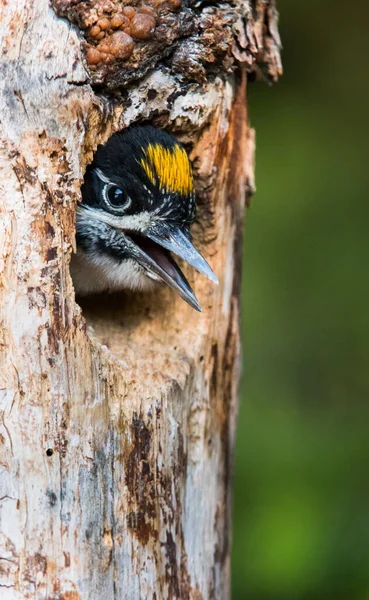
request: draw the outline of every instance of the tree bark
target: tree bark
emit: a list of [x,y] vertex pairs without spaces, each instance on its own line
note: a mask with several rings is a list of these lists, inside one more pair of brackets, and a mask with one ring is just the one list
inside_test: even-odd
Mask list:
[[[239,367],[239,311],[240,265],[244,204],[253,188],[253,132],[246,123],[246,72],[266,64],[267,76],[275,80],[280,69],[274,2],[239,2],[214,9],[208,4],[185,7],[179,2],[151,3],[151,18],[132,21],[118,37],[111,26],[122,18],[121,0],[55,0],[50,7],[48,0],[13,0],[0,6],[1,49],[0,278],[0,600],[226,599],[229,591],[230,492]],[[128,294],[93,298],[77,305],[68,265],[75,246],[75,210],[84,169],[98,144],[131,123],[149,120],[173,132],[185,145],[193,163],[198,201],[198,218],[193,228],[194,240],[219,277],[218,288],[190,270],[185,271],[204,309],[199,315],[169,290],[160,289],[153,295]],[[140,33],[139,24],[152,18],[156,29]],[[105,51],[95,37],[94,25],[104,32]],[[102,29],[104,18],[110,20],[110,29]]]

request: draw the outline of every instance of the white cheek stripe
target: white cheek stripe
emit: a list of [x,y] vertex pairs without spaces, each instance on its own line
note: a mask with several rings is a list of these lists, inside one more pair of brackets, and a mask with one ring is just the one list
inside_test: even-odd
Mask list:
[[146,211],[133,215],[120,216],[112,215],[103,210],[94,208],[86,205],[78,206],[77,210],[78,218],[84,221],[88,224],[91,224],[91,220],[96,220],[103,222],[116,229],[123,230],[133,230],[141,232],[145,232],[152,221],[152,214]]

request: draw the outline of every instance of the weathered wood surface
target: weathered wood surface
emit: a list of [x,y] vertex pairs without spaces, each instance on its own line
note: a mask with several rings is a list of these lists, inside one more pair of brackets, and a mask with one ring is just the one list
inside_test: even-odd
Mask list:
[[[253,132],[247,127],[245,70],[234,72],[240,62],[250,70],[256,61],[269,64],[269,75],[274,78],[280,69],[274,7],[267,2],[228,4],[221,14],[233,15],[223,53],[209,56],[222,40],[206,40],[207,8],[193,10],[174,3],[178,19],[198,20],[179,40],[137,42],[137,67],[116,63],[90,73],[84,63],[86,48],[80,38],[81,23],[73,12],[81,3],[54,0],[54,9],[72,20],[58,17],[47,0],[13,0],[0,6],[1,67],[0,112],[1,128],[0,205],[0,600],[223,599],[229,597],[230,491],[239,363],[239,298],[242,225],[245,200],[253,186]],[[87,300],[81,307],[76,303],[68,267],[74,244],[75,209],[83,170],[97,144],[106,140],[112,132],[145,118],[174,132],[187,145],[194,166],[199,202],[198,219],[193,229],[195,241],[220,278],[218,288],[190,270],[186,272],[205,311],[199,315],[167,289],[161,289],[153,296],[128,295]],[[199,65],[199,39],[209,61]],[[202,68],[185,76],[191,58]],[[154,18],[165,29],[166,11]],[[95,87],[94,83],[105,84],[119,96]]]

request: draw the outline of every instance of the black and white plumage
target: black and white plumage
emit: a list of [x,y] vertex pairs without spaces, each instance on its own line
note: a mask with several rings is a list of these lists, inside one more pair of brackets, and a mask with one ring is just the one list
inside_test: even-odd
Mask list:
[[195,215],[195,201],[190,163],[183,147],[170,135],[164,131],[150,126],[135,126],[112,136],[105,145],[98,148],[92,164],[87,168],[82,189],[82,201],[78,207],[76,232],[77,254],[72,257],[71,272],[77,294],[84,295],[99,292],[125,289],[144,290],[152,288],[156,282],[163,282],[172,288],[195,309],[201,310],[195,295],[171,254],[179,256],[216,283],[215,275],[205,260],[191,243],[190,227]]

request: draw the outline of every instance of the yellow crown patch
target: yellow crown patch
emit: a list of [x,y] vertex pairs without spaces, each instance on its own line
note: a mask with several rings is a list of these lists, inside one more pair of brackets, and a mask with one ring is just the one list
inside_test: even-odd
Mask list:
[[176,192],[182,195],[190,194],[193,190],[193,181],[191,167],[186,153],[184,149],[177,145],[172,148],[167,148],[160,144],[149,144],[144,153],[145,157],[141,160],[141,164],[147,176],[151,182],[168,192]]

